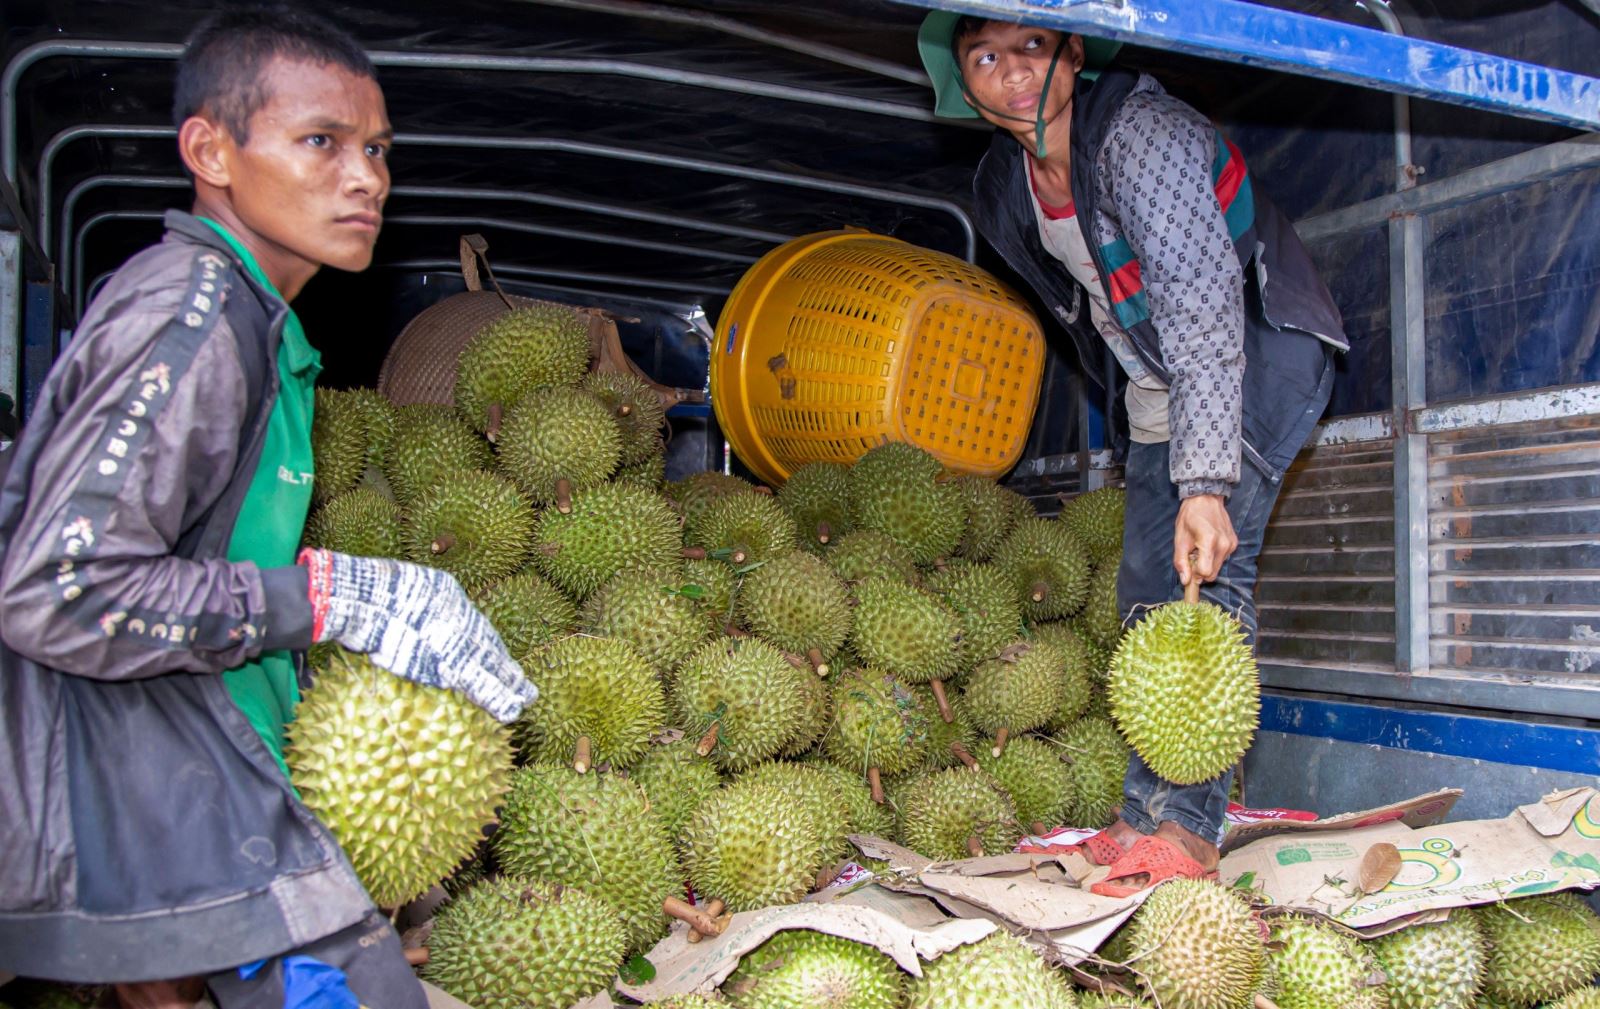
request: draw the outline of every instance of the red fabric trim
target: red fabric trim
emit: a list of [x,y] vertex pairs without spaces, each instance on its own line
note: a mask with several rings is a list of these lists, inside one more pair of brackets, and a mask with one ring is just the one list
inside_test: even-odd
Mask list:
[[332,557],[328,550],[305,548],[301,552],[296,562],[308,569],[308,595],[313,614],[312,638],[314,642],[322,642],[332,589]]
[[1232,141],[1223,138],[1230,156],[1215,183],[1215,192],[1224,211],[1231,205],[1246,177],[1246,167],[1241,154]]
[[1028,166],[1028,172],[1030,184],[1034,197],[1048,220],[1061,220],[1070,219],[1076,216],[1075,207],[1075,201],[1069,198],[1066,204],[1058,206],[1048,202],[1040,195],[1035,174],[1029,161]]
[[1120,303],[1142,292],[1142,277],[1138,260],[1134,259],[1112,273],[1109,279],[1109,286],[1113,302]]

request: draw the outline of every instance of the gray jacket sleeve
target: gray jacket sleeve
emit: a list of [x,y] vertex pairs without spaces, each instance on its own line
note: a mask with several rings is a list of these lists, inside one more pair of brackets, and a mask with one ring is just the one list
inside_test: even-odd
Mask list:
[[1210,175],[1217,137],[1209,122],[1180,101],[1164,94],[1130,96],[1102,152],[1102,169],[1124,233],[1139,264],[1150,313],[1170,377],[1170,476],[1184,498],[1207,493],[1228,494],[1240,475],[1245,316],[1243,271]]
[[[169,244],[136,257],[102,294],[54,370],[41,408],[53,414],[48,444],[40,447],[31,473],[26,507],[0,570],[0,633],[10,647],[39,663],[69,673],[107,680],[138,678],[176,671],[215,673],[240,665],[265,649],[308,646],[310,618],[303,571],[293,566],[263,572],[252,563],[182,559],[172,553],[181,536],[199,521],[228,486],[239,453],[248,400],[237,343],[220,308],[231,276],[221,256]],[[198,314],[179,304],[193,295],[207,270],[218,273],[212,311]]]

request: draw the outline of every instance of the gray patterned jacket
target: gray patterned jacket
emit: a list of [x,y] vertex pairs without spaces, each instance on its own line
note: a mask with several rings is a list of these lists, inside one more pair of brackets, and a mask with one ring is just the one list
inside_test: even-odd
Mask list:
[[[1170,387],[1171,477],[1182,497],[1227,492],[1238,480],[1243,457],[1277,483],[1327,403],[1333,372],[1324,347],[1348,349],[1339,313],[1288,220],[1255,188],[1239,152],[1200,113],[1165,92],[1153,78],[1109,70],[1092,84],[1079,78],[1072,116],[1072,189],[1078,217],[1115,317],[1145,365]],[[1082,289],[1041,245],[1019,142],[1000,131],[979,169],[974,186],[978,228],[1072,335],[1088,378],[1104,386],[1109,354],[1090,322]]]

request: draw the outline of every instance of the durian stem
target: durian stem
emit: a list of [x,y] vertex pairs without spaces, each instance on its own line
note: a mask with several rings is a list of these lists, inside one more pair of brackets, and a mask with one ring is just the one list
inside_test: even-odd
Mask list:
[[724,632],[726,636],[736,639],[745,639],[750,637],[749,633],[742,629],[730,623],[724,627]]
[[707,553],[705,549],[700,547],[684,547],[681,552],[682,558],[692,560],[702,560],[706,559]]
[[754,486],[754,490],[758,493],[767,496],[773,496],[774,492],[771,487],[763,484],[759,484]]
[[736,565],[742,565],[748,560],[749,554],[742,548],[735,548],[730,556],[731,562]]
[[504,411],[502,404],[494,403],[489,406],[487,412],[487,424],[485,430],[486,437],[492,443],[497,443],[502,424]]
[[995,743],[992,749],[992,755],[996,758],[1001,757],[1004,751],[1008,741],[1010,731],[1008,727],[1001,727],[996,735]]
[[616,415],[620,418],[628,418],[633,412],[633,407],[631,403],[622,402],[618,405],[615,411]]
[[1030,588],[1030,598],[1033,603],[1042,603],[1048,598],[1049,592],[1049,587],[1047,583],[1043,581],[1036,581]]
[[946,573],[949,569],[948,561],[943,557],[936,557],[933,562],[933,566],[938,573]]
[[720,719],[713,722],[708,730],[699,741],[696,747],[696,753],[702,757],[708,756],[716,746],[720,730]]
[[826,545],[831,541],[832,535],[831,525],[825,521],[818,521],[816,528],[816,537],[819,544]]
[[784,655],[785,660],[795,669],[803,671],[810,671],[812,667],[805,657],[800,656],[793,653],[785,652]]
[[952,753],[966,766],[970,768],[979,768],[978,762],[960,740],[953,740],[949,747]]
[[414,947],[404,949],[403,954],[408,964],[413,967],[424,965],[428,963],[430,959],[430,954],[427,947]]
[[953,711],[948,700],[942,680],[936,678],[929,681],[941,717],[946,724],[953,723]]
[[663,900],[663,910],[667,915],[687,923],[692,930],[704,936],[715,936],[720,934],[726,926],[727,922],[696,908],[680,898],[670,897]]
[[1184,602],[1191,604],[1197,604],[1200,600],[1200,579],[1195,568],[1199,558],[1199,549],[1193,549],[1189,555],[1190,577],[1184,591]]
[[1030,832],[1035,836],[1041,836],[1046,833],[1047,829],[1043,822],[1035,820],[1029,826]]
[[1254,1009],[1279,1009],[1276,1003],[1272,1001],[1265,996],[1257,993],[1254,998]]
[[592,765],[592,741],[588,735],[581,735],[576,739],[573,764],[575,770],[581,774],[586,773]]
[[430,553],[434,555],[439,555],[445,553],[455,546],[456,542],[456,538],[450,533],[444,533],[430,543]]
[[[725,910],[725,902],[719,897],[708,902],[703,909],[706,914],[714,920],[719,918]],[[687,941],[691,943],[700,942],[704,937],[703,933],[691,927],[687,936]]]
[[814,892],[820,892],[831,884],[838,876],[838,865],[825,865],[818,872],[813,889]]
[[829,673],[831,669],[818,648],[810,648],[807,653],[811,666],[815,671],[818,676],[826,677]]
[[555,487],[555,503],[558,512],[563,515],[570,514],[572,509],[572,485],[569,479],[562,477],[556,480]]
[[974,835],[970,835],[966,841],[966,847],[969,853],[973,857],[982,857],[984,853],[983,845],[981,839]]
[[870,787],[871,797],[874,802],[881,805],[886,801],[884,790],[881,779],[881,770],[876,766],[867,768],[867,775]]

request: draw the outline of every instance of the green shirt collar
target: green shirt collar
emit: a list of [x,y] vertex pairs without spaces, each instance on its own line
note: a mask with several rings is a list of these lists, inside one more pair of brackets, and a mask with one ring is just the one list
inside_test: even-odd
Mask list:
[[[293,373],[300,374],[312,369],[320,370],[320,353],[310,345],[303,328],[293,308],[289,307],[283,331],[280,352],[282,362]],[[221,224],[204,216],[197,218],[208,225],[224,239],[243,263],[250,276],[281,300],[285,300],[266,275],[254,256],[242,242]]]

